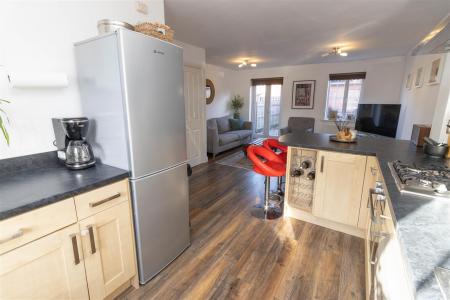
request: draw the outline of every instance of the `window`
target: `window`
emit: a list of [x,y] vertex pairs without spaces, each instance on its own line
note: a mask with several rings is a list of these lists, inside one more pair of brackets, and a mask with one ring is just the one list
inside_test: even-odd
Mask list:
[[278,136],[279,132],[279,127],[281,100],[281,91],[283,80],[283,77],[269,78],[251,79],[252,88],[251,86],[252,112],[252,120],[255,121],[255,135],[258,137]]
[[344,118],[350,120],[355,120],[365,77],[366,73],[347,73],[343,74],[330,74],[328,85],[327,103],[326,107],[325,116],[326,119],[333,120],[337,118]]

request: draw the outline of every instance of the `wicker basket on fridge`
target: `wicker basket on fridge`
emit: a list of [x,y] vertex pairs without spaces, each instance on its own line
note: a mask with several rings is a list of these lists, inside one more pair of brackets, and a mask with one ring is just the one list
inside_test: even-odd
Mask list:
[[135,30],[135,31],[163,40],[170,42],[173,42],[174,32],[169,26],[156,22],[143,22],[145,23],[140,23],[134,26]]

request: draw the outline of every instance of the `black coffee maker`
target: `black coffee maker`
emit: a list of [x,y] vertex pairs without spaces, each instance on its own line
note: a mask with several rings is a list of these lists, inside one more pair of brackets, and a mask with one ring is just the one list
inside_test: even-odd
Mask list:
[[[74,170],[84,169],[93,166],[95,163],[95,158],[91,147],[86,140],[89,127],[89,119],[82,117],[84,118],[71,118],[53,119],[53,126],[55,130],[56,144],[58,148],[58,157],[65,162],[65,165],[70,169],[76,169]],[[62,140],[60,134],[56,132],[61,130],[61,126],[65,135],[64,140],[64,148],[61,150],[61,146]]]

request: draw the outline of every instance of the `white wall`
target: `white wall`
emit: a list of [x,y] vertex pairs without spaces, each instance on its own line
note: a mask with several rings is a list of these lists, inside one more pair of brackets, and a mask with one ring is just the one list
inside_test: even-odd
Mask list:
[[205,69],[206,62],[206,52],[204,48],[201,48],[184,42],[178,41],[177,40],[173,42],[183,48],[183,65],[188,66],[200,68],[203,70]]
[[437,98],[435,110],[432,123],[432,129],[430,134],[431,138],[432,138],[440,142],[448,142],[447,125],[450,119],[450,53],[446,53],[444,59],[444,63],[442,71],[439,93]]
[[[243,118],[248,119],[250,111],[249,100],[250,80],[253,78],[284,77],[282,92],[281,127],[285,126],[289,117],[297,116],[312,117],[316,118],[316,132],[335,132],[335,127],[333,123],[328,121],[323,121],[325,111],[328,79],[330,73],[367,72],[361,99],[361,103],[388,103],[393,104],[400,103],[400,94],[404,71],[405,63],[405,57],[393,57],[389,58],[338,63],[316,64],[260,69],[249,69],[235,72],[230,78],[230,90],[245,97],[245,105],[241,114]],[[314,108],[310,110],[298,109],[291,109],[292,93],[292,89],[293,81],[299,80],[316,80],[314,100]]]
[[[51,117],[66,117],[77,116],[81,113],[80,102],[76,79],[73,43],[93,36],[97,35],[97,21],[106,18],[125,21],[134,24],[141,21],[155,21],[164,22],[164,0],[151,0],[147,1],[149,8],[148,16],[138,13],[135,9],[135,1],[130,0],[114,1],[54,1],[0,1],[0,98],[11,99],[12,103],[4,106],[10,118],[9,131],[11,135],[11,144],[9,148],[0,138],[0,159],[54,150],[53,144],[54,136],[51,121]],[[25,71],[29,72],[40,71],[54,71],[65,72],[69,78],[69,87],[62,89],[11,89],[7,80],[7,73],[11,71]]]
[[[431,62],[438,58],[442,58],[442,67],[444,64],[444,54],[433,54],[431,55],[408,56],[406,62],[404,77],[402,86],[401,101],[402,107],[398,131],[397,132],[397,138],[409,140],[411,136],[413,124],[432,124],[441,84],[435,85],[428,85],[427,82],[431,67]],[[419,88],[414,87],[414,85],[416,70],[421,67],[423,67],[424,72],[423,85]],[[413,82],[410,91],[406,87],[406,82],[408,74],[412,74]]]
[[208,64],[206,66],[206,78],[211,80],[215,87],[215,96],[213,102],[207,105],[206,106],[206,119],[220,117],[233,114],[230,108],[230,101],[233,94],[232,88],[230,85],[230,78],[237,72],[222,67]]

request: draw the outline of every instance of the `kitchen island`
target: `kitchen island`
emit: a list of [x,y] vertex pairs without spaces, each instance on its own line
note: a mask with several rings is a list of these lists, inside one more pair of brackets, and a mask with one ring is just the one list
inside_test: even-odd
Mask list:
[[328,134],[299,133],[280,136],[279,141],[291,149],[296,148],[308,149],[375,157],[378,161],[389,206],[392,213],[392,217],[410,282],[417,299],[444,299],[433,271],[437,267],[450,268],[450,199],[434,198],[426,198],[409,194],[400,193],[388,166],[388,162],[400,160],[405,163],[415,164],[416,166],[439,165],[449,166],[449,160],[428,157],[423,153],[421,148],[417,148],[408,141],[402,141],[389,138],[370,136],[359,136],[357,143],[349,144],[330,142]]

